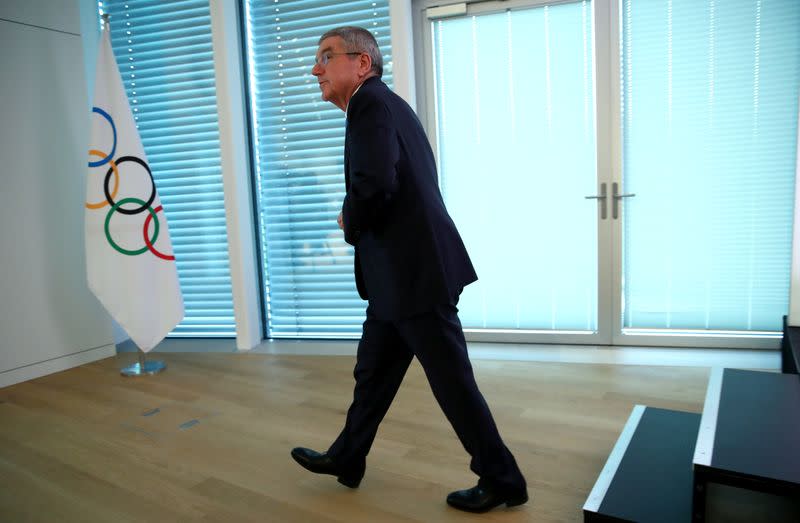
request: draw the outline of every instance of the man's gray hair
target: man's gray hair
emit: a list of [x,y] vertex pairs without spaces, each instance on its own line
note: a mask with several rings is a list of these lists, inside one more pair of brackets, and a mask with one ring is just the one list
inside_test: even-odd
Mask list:
[[342,38],[347,52],[363,52],[369,55],[372,62],[372,66],[371,70],[380,78],[383,72],[383,60],[376,40],[372,33],[366,29],[355,26],[344,26],[329,30],[322,35],[319,40],[318,45],[327,38],[338,36]]

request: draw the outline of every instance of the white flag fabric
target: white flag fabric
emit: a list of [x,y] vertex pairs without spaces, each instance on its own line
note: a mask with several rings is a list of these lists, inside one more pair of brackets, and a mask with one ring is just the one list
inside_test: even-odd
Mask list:
[[126,95],[111,45],[108,24],[104,26],[100,40],[94,89],[85,208],[85,238],[88,282],[90,288],[110,314],[124,329],[140,349],[147,352],[162,340],[184,317],[184,307],[167,223]]

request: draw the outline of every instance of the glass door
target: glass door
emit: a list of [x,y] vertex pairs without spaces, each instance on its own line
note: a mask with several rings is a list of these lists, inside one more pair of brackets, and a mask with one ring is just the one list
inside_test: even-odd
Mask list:
[[436,145],[442,192],[449,210],[462,235],[480,279],[465,289],[458,307],[468,339],[512,341],[603,344],[611,341],[608,319],[599,314],[603,283],[598,273],[608,273],[608,255],[600,257],[601,223],[609,212],[608,184],[599,182],[596,132],[592,9],[591,2],[583,1],[549,5],[533,2],[475,3],[425,9],[424,19],[429,96],[436,105],[427,109],[429,134]]
[[782,317],[788,310],[800,71],[800,3],[792,0],[611,0],[478,2],[434,6],[434,0],[419,0],[417,18],[422,37],[418,55],[424,62],[424,95],[417,99],[439,162],[440,184],[449,209],[473,258],[480,280],[466,289],[459,307],[467,336],[470,340],[649,346],[736,347],[778,347]]
[[625,213],[618,232],[622,251],[614,343],[628,345],[646,344],[739,347],[777,347],[783,316],[788,313],[800,71],[800,4],[795,0],[741,0],[721,2],[717,0],[619,0],[608,7],[621,10],[609,19],[620,27],[610,32],[619,39],[619,50],[620,178],[624,183],[624,192],[637,195],[625,201]]

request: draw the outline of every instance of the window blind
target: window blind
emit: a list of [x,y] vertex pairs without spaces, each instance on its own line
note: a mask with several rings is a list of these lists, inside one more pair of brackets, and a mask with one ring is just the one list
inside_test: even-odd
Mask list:
[[105,0],[99,3],[101,11],[110,14],[111,40],[137,126],[168,221],[186,313],[185,318],[174,330],[171,336],[235,337],[235,330],[223,196],[209,5],[207,0]]
[[625,0],[622,5],[621,59],[624,192],[637,194],[627,201],[624,228],[624,327],[628,329],[652,329],[778,331],[788,308],[800,66],[800,2],[793,0]]
[[268,337],[298,337],[325,338],[358,337],[366,306],[356,292],[353,273],[353,250],[344,241],[336,221],[344,197],[343,150],[345,117],[342,111],[321,99],[317,81],[311,74],[319,37],[327,30],[344,25],[355,25],[367,28],[375,35],[384,58],[384,81],[391,86],[392,75],[388,1],[357,0],[345,1],[293,0],[256,1],[246,0],[245,5],[249,78],[256,172],[256,186],[266,322]]

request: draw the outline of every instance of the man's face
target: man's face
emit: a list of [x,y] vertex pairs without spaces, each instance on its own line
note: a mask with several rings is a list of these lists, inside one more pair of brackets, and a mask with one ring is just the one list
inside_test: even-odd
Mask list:
[[[360,82],[361,76],[359,72],[360,63],[358,54],[347,54],[342,37],[334,36],[325,39],[321,42],[316,54],[316,62],[311,73],[317,78],[322,95],[322,99],[330,102],[344,110],[350,97]],[[327,57],[327,64],[322,65]]]

